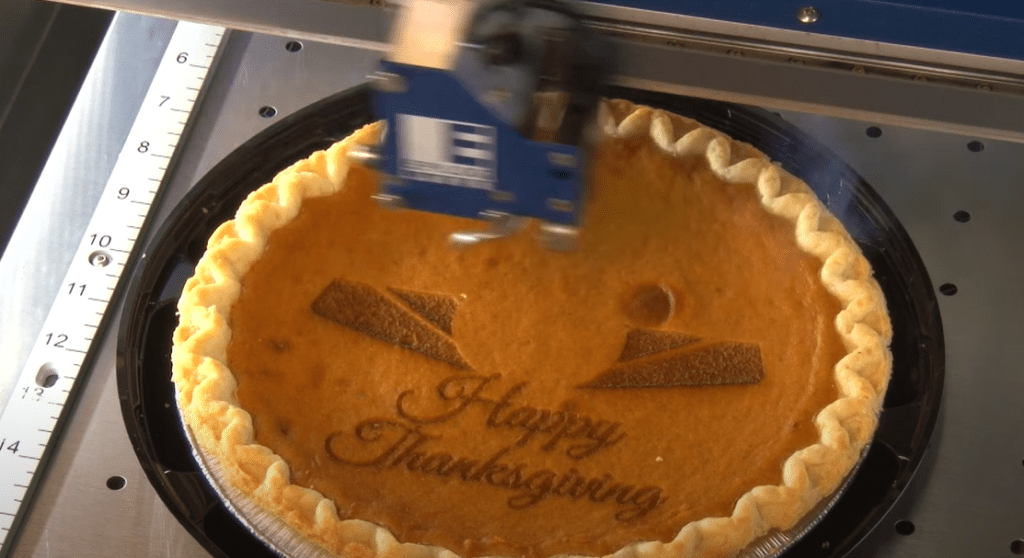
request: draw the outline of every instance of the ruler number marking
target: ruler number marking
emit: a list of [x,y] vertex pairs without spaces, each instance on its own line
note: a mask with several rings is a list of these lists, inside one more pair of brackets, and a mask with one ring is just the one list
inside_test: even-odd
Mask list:
[[17,455],[18,448],[20,444],[20,440],[15,440],[9,443],[8,443],[7,438],[0,439],[0,451],[10,451],[12,454]]
[[110,235],[103,235],[91,234],[90,237],[90,245],[97,245],[100,247],[107,247],[111,244],[112,239]]
[[64,334],[56,334],[56,336],[52,333],[48,333],[45,335],[46,339],[46,345],[51,345],[52,341],[56,340],[52,346],[58,348],[64,348],[64,343],[69,339],[68,335]]

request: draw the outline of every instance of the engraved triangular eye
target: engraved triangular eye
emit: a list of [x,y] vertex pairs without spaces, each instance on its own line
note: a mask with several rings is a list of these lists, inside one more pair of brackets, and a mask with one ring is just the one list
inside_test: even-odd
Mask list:
[[415,311],[410,311],[395,300],[369,285],[345,280],[333,280],[311,304],[312,311],[321,317],[369,336],[447,363],[459,369],[471,370],[472,366],[463,358],[455,343],[449,336],[456,306],[453,298],[451,304],[443,300],[444,295],[407,291],[393,292]]
[[700,341],[700,337],[685,333],[666,331],[642,329],[633,329],[627,333],[625,344],[617,362],[624,362],[685,346]]
[[389,287],[388,290],[403,301],[407,306],[419,315],[432,323],[447,334],[452,335],[452,324],[458,305],[458,301],[454,296],[435,293],[413,291]]
[[618,363],[577,388],[660,388],[690,386],[713,386],[758,383],[764,376],[765,372],[760,348],[757,344],[737,342],[705,342],[698,337],[686,333],[640,330],[633,330],[628,334],[626,343]]

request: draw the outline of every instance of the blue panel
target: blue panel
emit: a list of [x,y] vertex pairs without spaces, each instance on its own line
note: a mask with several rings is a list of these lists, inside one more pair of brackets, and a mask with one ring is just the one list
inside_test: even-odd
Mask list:
[[[576,166],[559,167],[552,160],[552,152],[578,161],[577,147],[529,140],[482,105],[449,72],[382,61],[382,70],[402,76],[407,82],[407,92],[376,92],[373,97],[376,116],[387,121],[388,134],[382,146],[381,172],[399,179],[382,184],[382,192],[403,197],[406,206],[412,209],[476,218],[484,211],[498,211],[515,215],[534,217],[561,224],[576,225],[579,220],[582,178]],[[550,203],[551,199],[568,201],[568,208],[562,210]]]
[[[843,37],[1020,60],[1024,59],[1024,1],[1015,0],[716,0],[593,0],[601,3],[743,23]],[[796,15],[799,9],[808,5],[817,7],[821,14],[819,21],[811,25],[798,22]]]

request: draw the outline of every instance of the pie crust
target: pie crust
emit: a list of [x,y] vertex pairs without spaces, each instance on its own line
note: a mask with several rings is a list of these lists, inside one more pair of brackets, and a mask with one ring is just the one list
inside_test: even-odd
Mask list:
[[[891,370],[891,356],[888,346],[892,333],[882,291],[872,277],[870,265],[836,218],[825,209],[808,186],[766,159],[760,152],[686,118],[622,101],[605,101],[598,114],[599,131],[609,141],[648,140],[669,158],[700,158],[721,182],[754,189],[764,211],[791,222],[799,249],[821,261],[819,278],[826,291],[839,300],[833,325],[846,353],[832,369],[836,398],[813,417],[818,441],[785,458],[779,484],[752,487],[736,501],[730,516],[696,519],[681,526],[672,540],[630,542],[611,554],[620,557],[693,557],[732,556],[769,531],[790,529],[842,484],[872,438]],[[200,451],[215,458],[232,486],[318,544],[338,556],[394,557],[456,556],[445,548],[398,541],[388,529],[365,521],[339,518],[337,504],[317,491],[291,484],[289,467],[281,456],[255,442],[252,416],[238,403],[236,379],[227,364],[231,336],[230,313],[242,290],[242,278],[264,252],[270,233],[295,220],[303,200],[332,195],[343,188],[350,169],[346,153],[356,145],[377,143],[382,129],[380,122],[361,129],[348,138],[289,167],[243,201],[234,220],[224,223],[212,236],[192,278],[188,279],[178,305],[180,321],[173,338],[172,365],[180,412]],[[650,286],[637,300],[655,301],[634,311],[637,321],[657,323],[675,300]],[[596,378],[594,382],[615,383],[615,378]]]

